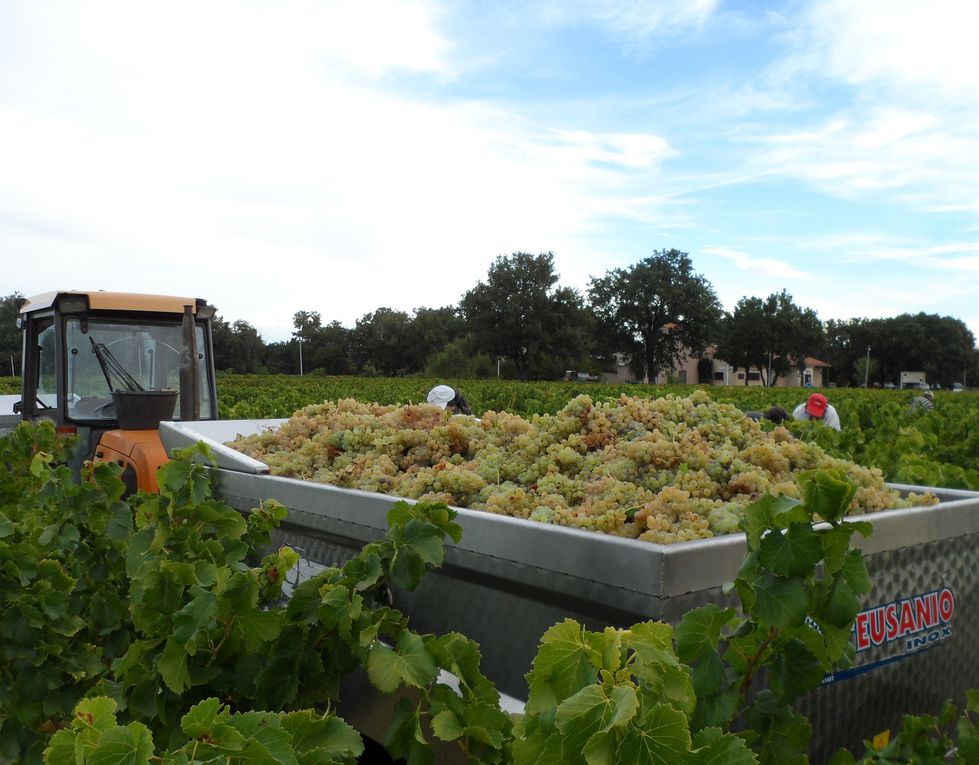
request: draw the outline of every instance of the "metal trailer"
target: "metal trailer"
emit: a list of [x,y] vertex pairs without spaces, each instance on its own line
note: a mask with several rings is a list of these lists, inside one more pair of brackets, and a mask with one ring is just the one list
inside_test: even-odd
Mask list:
[[[570,616],[591,629],[630,625],[650,618],[676,623],[687,610],[709,602],[725,602],[721,586],[734,578],[747,551],[742,533],[665,546],[465,509],[457,509],[464,536],[459,544],[448,543],[444,567],[426,575],[416,593],[394,592],[394,604],[409,615],[413,628],[422,632],[458,631],[480,643],[485,673],[506,695],[526,699],[525,679],[542,634],[555,623]],[[840,745],[861,753],[862,741],[899,728],[903,713],[937,713],[945,699],[962,700],[966,689],[979,687],[979,667],[974,636],[979,626],[979,492],[933,489],[941,501],[937,506],[887,511],[865,516],[875,527],[870,540],[860,540],[874,587],[852,631],[858,657],[853,668],[826,678],[823,686],[804,697],[798,706],[813,722],[812,762],[824,762]],[[162,423],[161,436],[168,450],[204,439],[216,453],[215,479],[219,497],[244,512],[266,499],[276,499],[291,511],[275,541],[298,549],[309,565],[338,565],[370,541],[380,539],[386,528],[385,513],[396,497],[268,475],[268,467],[221,444],[236,437],[282,421]],[[924,491],[924,487],[896,486],[901,491]]]

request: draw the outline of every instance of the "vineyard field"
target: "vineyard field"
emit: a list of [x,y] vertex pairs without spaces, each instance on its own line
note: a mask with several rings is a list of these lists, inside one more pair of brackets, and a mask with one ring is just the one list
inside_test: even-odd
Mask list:
[[[686,396],[701,386],[714,401],[733,404],[744,411],[780,406],[790,411],[812,391],[796,388],[731,387],[676,385],[671,386],[494,380],[441,380],[425,378],[384,378],[293,376],[221,375],[218,383],[220,415],[227,419],[287,417],[304,406],[348,397],[367,403],[391,404],[424,402],[427,391],[434,385],[445,382],[463,391],[477,416],[489,410],[504,411],[525,416],[556,413],[577,395],[586,394],[596,401],[617,398],[621,395],[659,397],[669,394]],[[825,389],[825,393],[841,417],[842,433],[809,422],[788,423],[797,437],[816,442],[830,454],[870,467],[880,467],[888,481],[949,488],[979,489],[979,393],[936,391],[934,411],[909,413],[913,391],[866,389]]]
[[[979,489],[979,393],[937,391],[934,411],[909,413],[913,391],[839,388],[823,390],[841,417],[842,433],[809,423],[790,423],[790,427],[799,438],[815,441],[829,453],[867,466],[880,468],[889,481],[939,487]],[[489,410],[504,411],[525,416],[556,413],[577,395],[587,394],[597,401],[617,398],[622,394],[643,396],[688,395],[698,386],[681,385],[667,386],[554,382],[524,382],[490,379],[468,380],[440,380],[416,377],[402,378],[220,374],[218,380],[219,411],[222,419],[248,419],[287,417],[303,407],[325,401],[351,398],[371,404],[421,403],[432,385],[445,382],[463,391],[477,416]],[[714,401],[733,404],[742,410],[762,410],[775,405],[790,410],[803,401],[810,391],[797,388],[781,388],[701,386]],[[20,383],[18,377],[0,377],[0,393],[18,393]]]

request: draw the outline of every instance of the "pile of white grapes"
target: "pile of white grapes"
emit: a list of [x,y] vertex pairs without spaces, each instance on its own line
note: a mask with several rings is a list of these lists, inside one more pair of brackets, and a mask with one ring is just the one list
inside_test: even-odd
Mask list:
[[349,399],[305,407],[276,430],[237,439],[230,446],[269,465],[271,473],[410,498],[443,501],[451,505],[662,543],[692,540],[738,531],[743,508],[766,492],[799,497],[794,475],[805,470],[842,468],[858,488],[852,507],[858,513],[937,502],[933,494],[901,496],[886,486],[881,471],[827,456],[819,446],[796,439],[785,427],[768,432],[733,406],[712,402],[705,392],[697,391],[688,397],[639,398],[623,396],[615,401],[597,402],[582,394],[556,414],[525,417],[489,411],[480,418],[450,414],[429,404],[392,406],[365,404]]

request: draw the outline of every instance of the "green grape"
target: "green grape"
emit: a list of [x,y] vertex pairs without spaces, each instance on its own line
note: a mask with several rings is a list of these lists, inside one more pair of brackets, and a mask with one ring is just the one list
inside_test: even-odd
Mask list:
[[858,513],[937,502],[932,494],[901,496],[886,487],[881,471],[827,456],[816,444],[797,440],[782,426],[766,431],[733,406],[712,402],[706,392],[697,390],[687,398],[669,395],[656,399],[622,396],[616,400],[598,401],[580,395],[555,414],[523,418],[504,412],[486,412],[481,419],[449,414],[431,404],[386,406],[347,399],[304,407],[278,429],[239,439],[231,446],[268,464],[271,473],[417,499],[434,499],[455,505],[558,525],[666,544],[737,532],[744,508],[764,492],[799,497],[794,475],[803,470],[841,468],[858,487],[852,509]]

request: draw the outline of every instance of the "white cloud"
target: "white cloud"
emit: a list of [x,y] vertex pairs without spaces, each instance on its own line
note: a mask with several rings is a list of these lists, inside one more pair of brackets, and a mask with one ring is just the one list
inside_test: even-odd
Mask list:
[[566,24],[597,23],[617,36],[630,40],[642,40],[656,36],[667,37],[672,34],[698,30],[706,24],[718,9],[721,0],[635,0],[626,4],[615,0],[551,0],[540,5],[537,10],[541,18],[551,24]]
[[790,279],[799,279],[804,278],[808,275],[788,263],[773,259],[754,257],[743,252],[727,248],[713,247],[706,247],[700,251],[707,255],[714,255],[725,259],[731,262],[740,270],[755,275],[767,278]]
[[[70,287],[190,292],[212,300],[227,319],[245,318],[264,330],[278,335],[296,309],[315,310],[347,324],[380,305],[403,309],[454,302],[481,277],[496,256],[517,251],[556,251],[583,288],[588,254],[577,238],[610,217],[649,218],[663,204],[645,196],[662,162],[676,154],[662,137],[637,132],[569,130],[532,123],[510,109],[473,102],[418,99],[363,78],[392,70],[443,70],[443,50],[429,5],[402,12],[393,4],[290,4],[231,13],[226,5],[198,9],[178,4],[166,12],[139,5],[101,3],[82,13],[67,6],[66,29],[48,25],[46,14],[20,21],[30,27],[34,46],[0,53],[0,72],[31,70],[44,76],[44,105],[3,82],[0,123],[0,250],[29,253],[7,277],[28,293],[48,289],[51,273],[75,273],[82,253],[91,265]],[[402,30],[399,48],[364,32],[372,13]],[[42,254],[48,266],[39,274],[30,261]],[[276,318],[273,305],[288,306],[289,316]],[[79,37],[66,33],[72,23],[82,24]],[[124,268],[99,268],[112,261],[125,262]],[[323,62],[340,62],[343,73]]]
[[975,43],[975,30],[979,22],[979,6],[971,0],[945,0],[938,4],[923,3],[918,0],[828,0],[814,3],[806,19],[813,46],[809,53],[811,63],[826,75],[855,84],[881,83],[899,89],[915,86],[942,90],[948,96],[971,90],[973,98],[979,92],[979,80],[974,76],[979,67],[979,47]]

